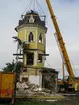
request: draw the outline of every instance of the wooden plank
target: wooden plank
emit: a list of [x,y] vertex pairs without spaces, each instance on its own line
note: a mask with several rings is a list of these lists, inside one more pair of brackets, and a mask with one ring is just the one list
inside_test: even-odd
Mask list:
[[16,55],[21,56],[24,54],[13,54],[13,56],[18,56]]
[[45,56],[49,56],[49,54],[41,54],[39,55]]
[[17,59],[24,59],[22,58],[18,57],[20,58]]

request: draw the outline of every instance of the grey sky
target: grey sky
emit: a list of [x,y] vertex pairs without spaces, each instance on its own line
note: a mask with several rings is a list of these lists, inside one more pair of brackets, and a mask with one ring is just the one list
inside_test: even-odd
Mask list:
[[[64,41],[65,41],[67,50],[71,61],[73,66],[73,68],[75,68],[74,72],[78,77],[79,61],[79,40],[78,42],[79,38],[79,0],[50,0],[53,6],[54,11],[60,28]],[[15,53],[16,49],[16,45],[13,41],[12,36],[18,35],[17,34],[14,29],[17,25],[21,15],[27,6],[30,0],[0,0],[0,69],[4,67],[6,62],[11,62],[13,58],[13,55],[11,54]],[[45,2],[45,0],[38,0],[38,1],[41,5],[42,8],[44,12],[47,16],[47,19],[46,24],[48,28],[47,37],[47,53],[51,54],[49,55],[51,56],[47,57],[47,60],[51,66],[51,67],[56,69],[59,70],[61,69],[61,62],[62,62],[59,50],[57,44],[57,43],[53,34],[55,33],[55,32],[50,16],[47,6]],[[36,10],[39,12],[39,9]],[[48,66],[47,64],[46,62],[46,66]]]

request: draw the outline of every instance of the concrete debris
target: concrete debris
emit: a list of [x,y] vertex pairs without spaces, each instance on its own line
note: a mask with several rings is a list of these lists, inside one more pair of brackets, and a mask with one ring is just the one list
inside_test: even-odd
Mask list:
[[42,97],[40,96],[47,97],[51,96],[49,97],[56,96],[54,97],[59,96],[60,98],[61,95],[55,93],[50,90],[43,88],[42,88],[39,86],[34,84],[30,84],[28,81],[28,83],[24,82],[23,83],[19,82],[16,84],[16,96],[20,97],[18,96],[29,97]]

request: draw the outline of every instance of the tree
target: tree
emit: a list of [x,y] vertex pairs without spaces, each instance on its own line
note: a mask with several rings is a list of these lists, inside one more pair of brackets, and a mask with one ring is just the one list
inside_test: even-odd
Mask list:
[[[20,73],[20,69],[23,67],[23,63],[19,61],[16,63],[18,64],[14,63],[14,61],[11,63],[6,63],[6,65],[3,69],[4,72],[13,72]],[[15,71],[13,71],[15,66],[16,65]]]

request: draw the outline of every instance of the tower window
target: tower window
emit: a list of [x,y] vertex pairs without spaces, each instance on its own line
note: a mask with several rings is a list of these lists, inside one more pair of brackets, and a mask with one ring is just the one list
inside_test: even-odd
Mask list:
[[40,54],[38,54],[38,63],[42,63],[42,55]]
[[34,23],[34,19],[32,15],[31,14],[29,21],[29,23]]
[[42,43],[42,34],[40,34],[39,37],[39,43]]
[[27,65],[33,65],[34,63],[34,53],[27,53]]
[[34,33],[30,32],[28,41],[31,42],[33,42],[33,34]]

